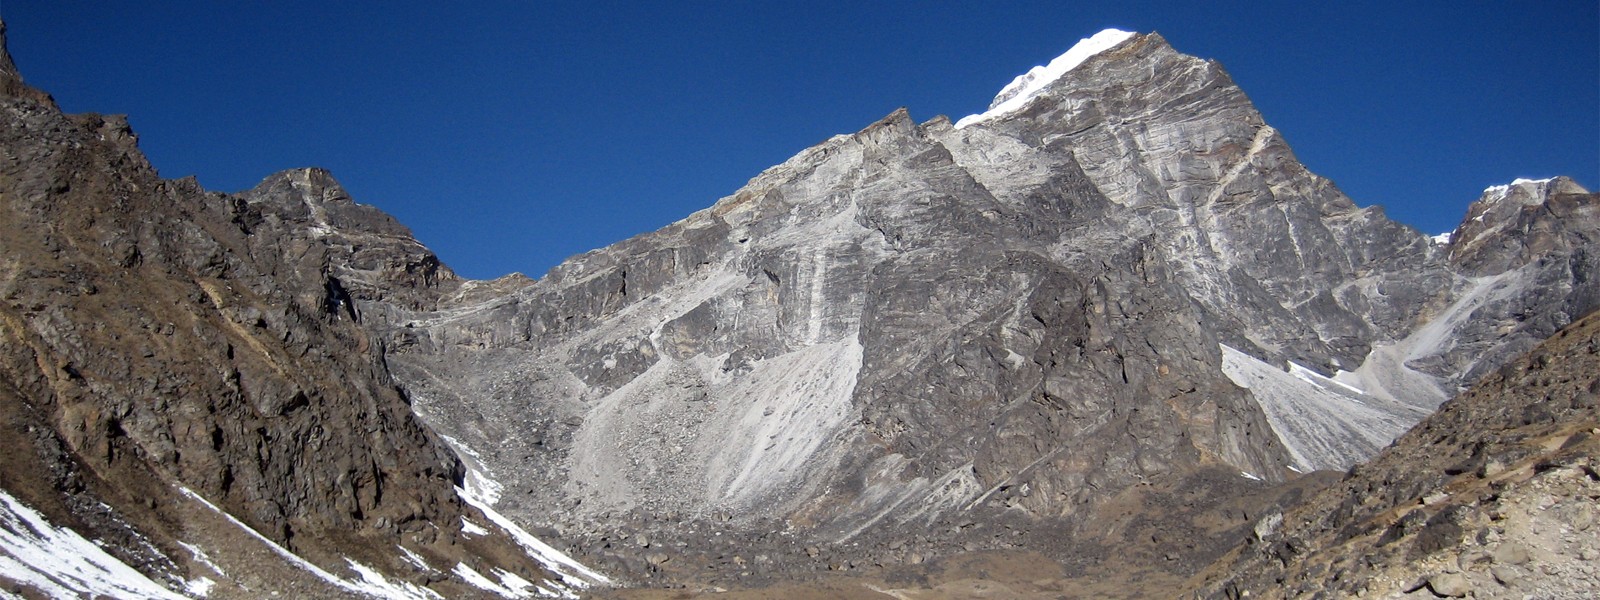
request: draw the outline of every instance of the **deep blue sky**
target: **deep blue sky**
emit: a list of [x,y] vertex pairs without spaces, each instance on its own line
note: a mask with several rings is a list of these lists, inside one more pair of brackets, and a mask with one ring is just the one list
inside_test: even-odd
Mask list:
[[50,92],[68,112],[128,113],[152,162],[169,178],[195,174],[209,189],[247,189],[272,172],[306,165],[330,168],[358,200],[392,212],[461,274],[482,278],[519,270],[537,276],[565,257],[661,227],[731,193],[760,171],[833,134],[853,132],[902,105],[918,120],[980,112],[1009,79],[1105,27],[1161,32],[1179,51],[1221,61],[1312,170],[1331,178],[1361,205],[1383,204],[1393,217],[1430,233],[1451,229],[1484,187],[1518,178],[1567,174],[1591,189],[1600,183],[1600,24],[1595,0],[1491,3],[1457,2],[1125,2],[739,2],[625,3],[593,2],[90,2],[74,0],[7,0],[0,7],[16,62],[29,82]]

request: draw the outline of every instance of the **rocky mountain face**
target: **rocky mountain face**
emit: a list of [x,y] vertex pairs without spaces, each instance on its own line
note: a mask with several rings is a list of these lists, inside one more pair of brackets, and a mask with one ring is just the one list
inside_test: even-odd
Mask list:
[[[902,109],[854,135],[837,136],[761,174],[733,195],[667,228],[576,257],[539,279],[467,284],[432,310],[394,312],[389,359],[426,421],[469,455],[471,476],[505,486],[500,507],[518,518],[557,530],[587,553],[641,576],[735,581],[770,573],[909,563],[956,551],[1047,544],[1058,560],[1108,556],[1132,530],[1106,525],[1138,490],[1202,489],[1208,506],[1313,469],[1342,469],[1370,457],[1466,384],[1595,306],[1596,197],[1562,178],[1490,188],[1446,245],[1357,204],[1303,166],[1219,65],[1175,52],[1159,35],[1120,35],[1049,80],[1018,78],[983,116],[916,123]],[[1168,560],[1200,565],[1226,544],[1188,544]],[[1237,514],[1204,534],[1221,541],[1249,530]]]
[[[0,462],[0,582],[21,590],[254,598],[267,589],[305,596],[443,597],[561,595],[612,581],[528,534],[538,530],[630,582],[725,587],[832,572],[891,574],[914,588],[931,572],[990,571],[956,555],[1059,565],[1097,597],[1169,592],[1245,538],[1258,541],[1235,555],[1239,579],[1200,581],[1217,594],[1309,578],[1249,562],[1302,554],[1316,535],[1293,520],[1263,521],[1328,483],[1328,473],[1366,460],[1463,388],[1596,307],[1597,197],[1563,178],[1490,187],[1444,243],[1359,206],[1302,165],[1218,64],[1178,53],[1159,36],[1107,31],[1017,80],[982,115],[917,123],[902,109],[854,134],[836,136],[759,175],[732,195],[669,227],[570,259],[540,279],[459,280],[392,218],[354,202],[325,171],[290,170],[232,196],[157,177],[121,118],[63,114],[0,54],[0,337],[0,408],[9,457]],[[155,587],[100,589],[120,575],[79,582],[28,549],[59,547],[70,537],[103,540],[96,573],[129,569]],[[1396,507],[1441,479],[1418,479],[1381,496]],[[1392,513],[1343,510],[1339,528]],[[1567,427],[1566,408],[1524,423]],[[1042,598],[1065,591],[1022,578]],[[1581,477],[1549,484],[1582,494]]]
[[375,209],[354,203],[326,172],[313,169],[284,172],[237,196],[207,192],[190,180],[162,180],[136,147],[136,139],[122,117],[62,114],[46,94],[25,86],[8,56],[0,52],[0,347],[0,425],[5,447],[0,469],[0,595],[70,597],[85,592],[113,597],[258,597],[267,590],[305,597],[368,595],[395,598],[492,595],[472,578],[528,593],[567,585],[480,509],[464,503],[455,490],[466,472],[455,455],[413,415],[408,397],[385,365],[385,344],[363,325],[384,308],[430,311],[438,294],[460,284],[403,226]]
[[1595,560],[1600,557],[1600,536],[1594,535],[1600,508],[1600,332],[1600,312],[1566,328],[1522,356],[1492,371],[1468,392],[1451,401],[1370,462],[1352,469],[1343,481],[1290,510],[1268,514],[1256,525],[1251,541],[1208,570],[1200,596],[1218,598],[1398,597],[1413,592],[1423,597],[1536,598],[1592,598],[1600,586]]

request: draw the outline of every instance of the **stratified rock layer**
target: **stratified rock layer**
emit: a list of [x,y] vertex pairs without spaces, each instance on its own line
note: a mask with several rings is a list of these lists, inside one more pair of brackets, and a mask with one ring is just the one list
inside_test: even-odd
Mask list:
[[756,547],[806,568],[835,568],[802,547],[910,537],[929,547],[1000,544],[988,537],[972,543],[967,524],[1008,519],[1068,526],[1087,545],[1093,515],[1129,489],[1221,474],[1245,486],[1319,468],[1344,468],[1371,455],[1479,374],[1596,305],[1588,257],[1596,241],[1595,198],[1567,180],[1515,185],[1526,209],[1496,209],[1485,231],[1466,226],[1448,247],[1352,201],[1301,165],[1218,64],[1180,54],[1155,35],[1132,36],[1064,73],[1017,110],[955,126],[942,117],[917,125],[902,109],[856,134],[831,138],[758,176],[732,196],[667,228],[573,258],[538,280],[470,284],[437,310],[395,314],[391,361],[429,423],[481,458],[470,467],[506,485],[509,511],[583,540],[588,550],[630,558],[612,546],[620,531],[645,530],[716,557]]

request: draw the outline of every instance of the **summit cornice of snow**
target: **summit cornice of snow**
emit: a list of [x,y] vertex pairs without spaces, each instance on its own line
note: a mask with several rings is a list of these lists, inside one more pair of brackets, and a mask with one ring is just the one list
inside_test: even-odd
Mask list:
[[1082,39],[1070,49],[1047,64],[1034,67],[1027,72],[1018,76],[997,94],[987,111],[960,119],[954,126],[958,128],[1006,115],[1019,110],[1051,84],[1092,57],[1118,46],[1135,36],[1133,32],[1108,28],[1088,38]]
[[1483,194],[1485,199],[1502,199],[1508,197],[1513,189],[1521,189],[1530,193],[1523,195],[1527,199],[1538,200],[1544,196],[1544,190],[1559,178],[1551,177],[1549,178],[1537,179],[1517,178],[1509,184],[1496,185],[1485,188]]

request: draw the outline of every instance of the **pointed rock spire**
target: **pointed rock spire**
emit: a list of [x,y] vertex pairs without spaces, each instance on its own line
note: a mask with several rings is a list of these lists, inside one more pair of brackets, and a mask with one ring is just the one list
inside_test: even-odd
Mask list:
[[0,19],[0,97],[10,97],[27,99],[54,107],[55,103],[49,95],[24,83],[21,75],[9,53],[6,36],[6,24]]

